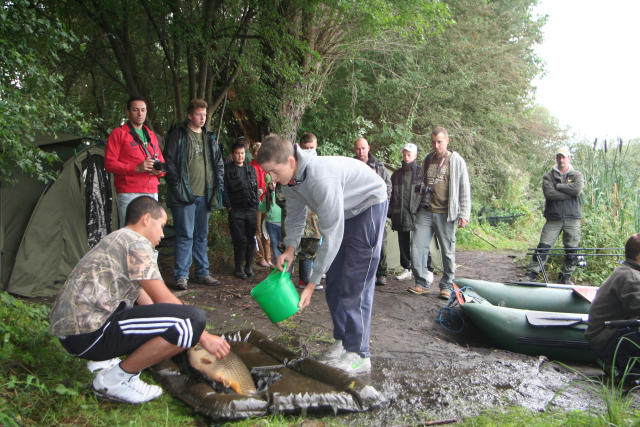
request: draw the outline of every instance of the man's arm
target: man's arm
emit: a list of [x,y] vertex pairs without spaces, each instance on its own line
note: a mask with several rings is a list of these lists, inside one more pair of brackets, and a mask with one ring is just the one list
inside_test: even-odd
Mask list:
[[557,183],[555,182],[551,172],[544,175],[542,184],[544,197],[548,200],[568,200],[571,196],[563,192],[557,190],[556,187]]
[[566,176],[570,182],[564,183],[558,183],[555,185],[555,189],[570,196],[575,197],[579,195],[582,191],[584,187],[584,179],[583,174],[575,170]]
[[458,190],[459,198],[459,212],[458,223],[460,227],[464,227],[469,222],[471,211],[471,191],[469,178],[466,163],[460,155],[461,164],[460,169],[459,186]]
[[164,152],[164,157],[166,164],[166,174],[165,178],[167,183],[171,188],[177,185],[179,179],[177,171],[177,160],[179,133],[178,128],[175,128],[167,137]]
[[120,152],[127,135],[125,131],[120,128],[116,128],[109,135],[105,150],[105,171],[118,175],[134,175],[138,173],[147,173],[155,171],[153,167],[154,159],[148,158],[137,164],[133,163],[120,162]]
[[150,280],[140,280],[138,281],[141,286],[153,304],[154,303],[159,303],[182,304],[181,300],[179,299],[168,289],[163,280],[157,279],[152,279]]
[[[154,279],[152,280],[138,280],[143,289],[138,298],[139,304],[141,299],[144,301],[152,301],[149,303],[159,303],[182,304],[182,301],[175,296],[166,286],[163,280]],[[229,345],[222,337],[208,333],[204,330],[199,339],[199,343],[209,352],[219,359],[224,358],[228,353],[230,349]]]

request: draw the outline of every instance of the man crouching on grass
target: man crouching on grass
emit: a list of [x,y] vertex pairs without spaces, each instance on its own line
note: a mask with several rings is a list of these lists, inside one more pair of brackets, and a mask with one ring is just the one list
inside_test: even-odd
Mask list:
[[[227,355],[230,347],[224,339],[204,331],[206,320],[202,309],[184,305],[165,285],[157,265],[154,248],[161,240],[167,216],[162,206],[151,197],[143,196],[135,199],[127,206],[125,227],[106,236],[80,260],[71,273],[55,303],[50,316],[51,334],[58,336],[63,347],[72,355],[93,361],[107,361],[100,366],[95,362],[89,363],[89,370],[102,367],[93,381],[94,392],[103,398],[129,403],[142,403],[158,397],[162,394],[162,388],[144,382],[139,378],[141,371],[173,356],[199,343],[219,359]],[[119,360],[120,355],[129,355],[124,361]]]
[[282,185],[287,205],[285,251],[277,260],[277,267],[282,270],[284,262],[291,265],[305,225],[307,207],[317,214],[323,242],[318,251],[309,282],[301,293],[300,308],[308,306],[316,286],[326,271],[326,298],[333,322],[333,334],[336,341],[322,359],[326,363],[350,374],[367,373],[371,371],[369,340],[375,281],[388,205],[386,183],[366,164],[353,158],[330,156],[318,157],[315,152],[302,150],[283,137],[276,135],[269,135],[264,139],[258,155],[258,161],[264,170],[271,175],[274,181]]

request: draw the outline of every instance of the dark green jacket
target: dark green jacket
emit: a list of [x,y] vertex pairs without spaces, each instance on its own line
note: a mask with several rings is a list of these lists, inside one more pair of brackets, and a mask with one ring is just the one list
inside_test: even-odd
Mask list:
[[580,196],[584,186],[584,179],[582,173],[572,168],[564,174],[560,173],[555,166],[543,178],[543,192],[545,199],[544,217],[548,220],[577,219],[582,218],[582,208]]
[[422,173],[422,169],[416,160],[408,164],[402,162],[402,167],[393,173],[391,177],[392,189],[389,208],[389,216],[391,220],[392,229],[398,231],[409,231],[413,229],[415,216],[420,200],[420,193],[415,191],[415,187],[420,184]]
[[[168,185],[167,196],[167,207],[185,206],[193,203],[195,199],[189,183],[187,159],[187,120],[170,132],[166,139],[165,147],[163,152],[166,163],[166,181]],[[209,157],[205,164],[207,176],[206,183],[206,193],[209,209],[222,209],[222,195],[224,187],[224,165],[220,148],[214,134],[208,131],[203,126],[202,130],[207,136]]]
[[618,332],[616,328],[605,328],[603,322],[613,320],[627,320],[640,318],[640,264],[627,258],[624,263],[618,267],[614,271],[599,288],[596,296],[590,307],[588,325],[585,335],[594,350],[604,350]]

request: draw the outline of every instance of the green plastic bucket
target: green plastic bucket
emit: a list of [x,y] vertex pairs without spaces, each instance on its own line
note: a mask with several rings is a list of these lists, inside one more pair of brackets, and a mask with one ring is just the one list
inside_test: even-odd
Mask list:
[[276,269],[273,271],[262,281],[251,290],[250,294],[262,308],[272,322],[275,323],[286,319],[297,312],[300,298],[291,280],[289,271],[287,273],[287,264],[285,263],[283,272]]

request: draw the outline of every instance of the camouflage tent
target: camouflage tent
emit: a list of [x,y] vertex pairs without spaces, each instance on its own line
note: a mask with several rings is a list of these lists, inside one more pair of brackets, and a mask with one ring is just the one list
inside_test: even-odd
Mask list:
[[69,136],[57,140],[41,140],[38,145],[46,151],[55,151],[64,162],[55,181],[45,184],[25,175],[18,174],[16,183],[0,187],[0,248],[1,258],[0,280],[5,290],[15,294],[31,297],[55,295],[80,257],[118,222],[110,176],[104,172],[104,144],[85,145],[82,138]]

